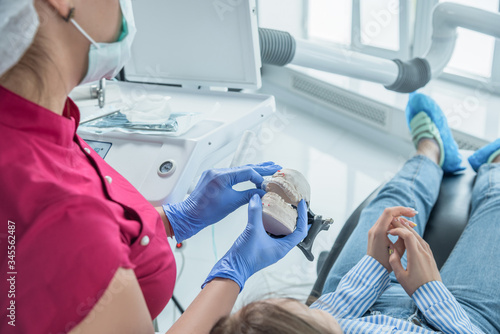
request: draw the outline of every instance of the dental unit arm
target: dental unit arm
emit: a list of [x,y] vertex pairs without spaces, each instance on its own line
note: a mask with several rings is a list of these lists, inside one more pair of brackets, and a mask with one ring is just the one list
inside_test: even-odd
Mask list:
[[383,84],[386,89],[403,93],[412,92],[424,86],[432,79],[437,77],[441,74],[451,58],[454,50],[457,36],[457,28],[461,27],[495,37],[500,39],[500,14],[454,3],[445,2],[439,4],[434,8],[432,20],[433,29],[431,45],[422,58],[417,57],[407,61],[402,61],[398,59],[390,60],[360,53],[339,47],[329,47],[320,45],[310,41],[294,38],[287,32],[269,29],[259,28],[261,55],[263,63],[281,66],[292,64]]

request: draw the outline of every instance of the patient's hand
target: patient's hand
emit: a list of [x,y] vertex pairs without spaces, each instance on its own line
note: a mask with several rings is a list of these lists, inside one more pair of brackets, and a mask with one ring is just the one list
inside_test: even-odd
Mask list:
[[390,240],[387,235],[389,229],[395,228],[395,220],[401,216],[412,217],[416,214],[413,209],[405,207],[392,207],[390,208],[386,208],[375,224],[368,232],[368,245],[367,254],[375,259],[387,269],[389,273],[393,270],[389,262],[389,249],[398,249],[400,254],[403,254],[405,250],[403,240],[398,240],[394,245]]
[[390,255],[389,262],[393,270],[398,281],[410,297],[420,287],[425,284],[432,281],[441,281],[441,277],[431,250],[427,242],[415,231],[409,225],[399,222],[393,222],[394,228],[389,230],[389,234],[394,235],[399,237],[398,241],[402,239],[407,253],[407,266],[406,271],[401,264],[401,257],[403,252],[395,248],[394,254]]

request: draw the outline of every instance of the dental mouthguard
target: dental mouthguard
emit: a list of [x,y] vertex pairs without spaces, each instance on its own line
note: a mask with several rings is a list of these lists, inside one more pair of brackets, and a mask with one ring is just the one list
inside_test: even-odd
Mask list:
[[291,169],[283,169],[274,174],[271,178],[265,180],[262,184],[261,188],[267,192],[262,198],[263,208],[263,221],[264,227],[267,232],[276,236],[288,235],[295,230],[298,215],[296,208],[300,200],[304,199],[309,206],[310,198],[310,188],[309,184],[303,175],[298,171]]

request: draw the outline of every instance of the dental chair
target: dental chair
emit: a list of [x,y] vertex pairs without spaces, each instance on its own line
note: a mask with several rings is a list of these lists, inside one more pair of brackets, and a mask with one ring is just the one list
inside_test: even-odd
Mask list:
[[[424,239],[429,243],[439,269],[442,267],[450,254],[468,222],[471,204],[472,188],[475,180],[476,174],[468,164],[466,159],[474,152],[470,151],[461,151],[464,163],[468,167],[462,174],[454,175],[445,175],[443,178],[438,198],[429,218],[424,234]],[[309,306],[321,296],[324,284],[330,271],[351,234],[357,225],[362,210],[373,200],[384,185],[384,183],[365,199],[360,205],[350,216],[341,230],[333,246],[329,252],[325,252],[321,254],[318,260],[318,277],[308,298],[306,304]]]

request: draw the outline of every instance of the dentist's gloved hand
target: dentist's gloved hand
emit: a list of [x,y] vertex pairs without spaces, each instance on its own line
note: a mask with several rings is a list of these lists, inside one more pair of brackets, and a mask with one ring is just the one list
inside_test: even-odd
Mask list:
[[262,219],[262,202],[258,195],[254,195],[250,200],[248,214],[248,223],[245,229],[225,255],[216,263],[202,287],[202,288],[213,279],[218,277],[231,279],[239,285],[241,290],[248,278],[256,272],[276,262],[282,258],[294,247],[307,236],[307,205],[303,199],[298,206],[298,215],[297,226],[294,232],[282,238],[273,238],[268,235],[264,229]]
[[[194,190],[187,199],[180,203],[163,205],[163,209],[168,219],[173,230],[177,242],[181,242],[186,239],[190,238],[204,228],[217,222],[241,206],[247,203],[254,194],[264,195],[265,191],[260,188],[264,176],[272,175],[283,167],[270,162],[266,162],[259,164],[242,166],[233,168],[217,169],[208,170],[204,172]],[[235,184],[246,181],[250,181],[256,185],[256,189],[251,189],[243,191],[237,191],[232,188]]]

